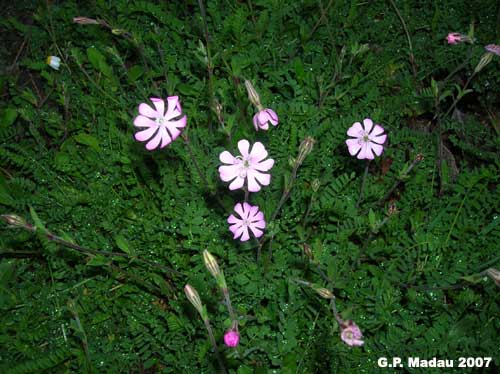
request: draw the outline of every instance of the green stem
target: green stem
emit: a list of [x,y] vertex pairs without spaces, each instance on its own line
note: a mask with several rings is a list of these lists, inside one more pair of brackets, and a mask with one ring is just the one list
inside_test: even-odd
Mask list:
[[356,208],[358,208],[362,200],[367,177],[369,169],[369,165],[370,161],[369,159],[366,163],[366,164],[362,181],[360,192],[357,203],[356,204]]
[[215,352],[217,360],[221,369],[222,373],[226,374],[228,372],[227,371],[221,357],[213,332],[210,322],[208,319],[204,319],[204,323],[208,333],[210,341]]

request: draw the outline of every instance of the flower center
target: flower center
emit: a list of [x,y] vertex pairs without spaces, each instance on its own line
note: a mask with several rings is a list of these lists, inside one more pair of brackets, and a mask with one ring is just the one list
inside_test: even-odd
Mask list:
[[250,221],[246,219],[245,218],[242,222],[242,225],[246,227],[248,227],[250,225]]
[[248,170],[250,169],[250,161],[249,163],[248,159],[243,159],[242,156],[237,156],[236,158],[240,160],[240,164],[239,177],[244,178],[246,178]]
[[368,134],[366,133],[364,133],[362,137],[363,142],[367,143],[370,140]]
[[166,121],[164,117],[160,117],[155,120],[155,121],[158,125],[163,126],[164,126],[167,121]]

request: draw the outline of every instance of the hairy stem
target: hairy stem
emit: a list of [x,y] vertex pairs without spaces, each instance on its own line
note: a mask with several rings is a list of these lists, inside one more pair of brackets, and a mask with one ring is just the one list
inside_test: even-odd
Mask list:
[[227,371],[221,357],[213,332],[210,322],[208,319],[204,319],[204,323],[208,333],[210,341],[215,352],[219,365],[221,369],[222,373],[226,374],[228,372]]
[[367,177],[369,169],[369,165],[370,161],[369,159],[366,163],[362,181],[360,192],[357,203],[356,204],[356,208],[358,208],[362,200]]

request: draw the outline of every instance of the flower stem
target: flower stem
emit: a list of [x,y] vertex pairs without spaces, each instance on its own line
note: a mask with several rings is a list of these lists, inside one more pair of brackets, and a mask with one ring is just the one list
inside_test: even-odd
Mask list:
[[221,357],[213,332],[210,322],[208,319],[204,319],[204,323],[208,333],[210,341],[215,352],[217,360],[221,369],[222,373],[226,374],[228,372],[227,371]]
[[369,169],[369,165],[370,161],[369,159],[366,164],[363,177],[361,186],[360,193],[358,200],[356,204],[356,208],[358,208],[362,200],[367,177]]
[[238,331],[238,320],[235,312],[232,306],[230,298],[228,288],[221,289],[222,290],[224,297],[232,323],[232,328]]

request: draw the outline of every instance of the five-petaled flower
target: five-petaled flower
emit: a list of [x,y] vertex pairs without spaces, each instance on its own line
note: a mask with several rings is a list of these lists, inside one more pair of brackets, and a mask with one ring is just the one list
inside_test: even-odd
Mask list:
[[349,152],[352,156],[357,155],[357,159],[374,159],[374,155],[380,156],[384,147],[381,145],[386,141],[387,135],[383,134],[384,130],[380,125],[376,124],[374,125],[372,120],[368,118],[363,120],[363,125],[359,122],[354,123],[353,126],[348,129],[347,134],[355,139],[346,140]]
[[263,234],[263,230],[266,226],[263,213],[260,211],[258,206],[252,206],[245,202],[235,204],[234,210],[237,214],[237,216],[233,215],[233,214],[228,217],[229,229],[234,235],[233,239],[238,239],[239,237],[241,241],[248,241],[250,237],[249,234],[249,229],[251,230],[255,237],[260,238]]
[[263,160],[269,155],[261,142],[255,142],[250,152],[250,143],[244,139],[238,142],[238,146],[241,156],[234,157],[230,152],[226,151],[222,152],[219,157],[220,161],[225,164],[219,167],[220,178],[225,182],[232,181],[228,188],[231,190],[242,188],[247,178],[248,191],[252,192],[256,192],[261,189],[261,185],[266,186],[270,184],[270,174],[262,173],[270,170],[274,164],[274,159]]
[[225,333],[224,337],[224,341],[227,347],[236,347],[239,343],[240,337],[238,332],[234,330],[229,330]]
[[158,98],[150,98],[156,108],[154,109],[149,105],[145,103],[141,103],[138,108],[139,114],[134,120],[134,126],[147,129],[140,131],[135,134],[135,139],[139,141],[149,141],[146,145],[146,149],[153,150],[160,146],[161,149],[169,144],[181,134],[181,129],[185,127],[187,122],[186,115],[182,116],[182,111],[178,96],[171,96],[167,98],[168,107],[165,113],[165,100]]
[[256,131],[260,130],[258,129],[264,130],[268,130],[269,128],[269,124],[270,122],[273,126],[277,126],[279,121],[277,114],[271,109],[266,108],[261,110],[253,116],[253,123]]
[[364,344],[364,342],[362,339],[363,335],[359,327],[351,320],[346,321],[342,321],[340,326],[341,330],[341,338],[347,345],[352,346],[360,346]]

